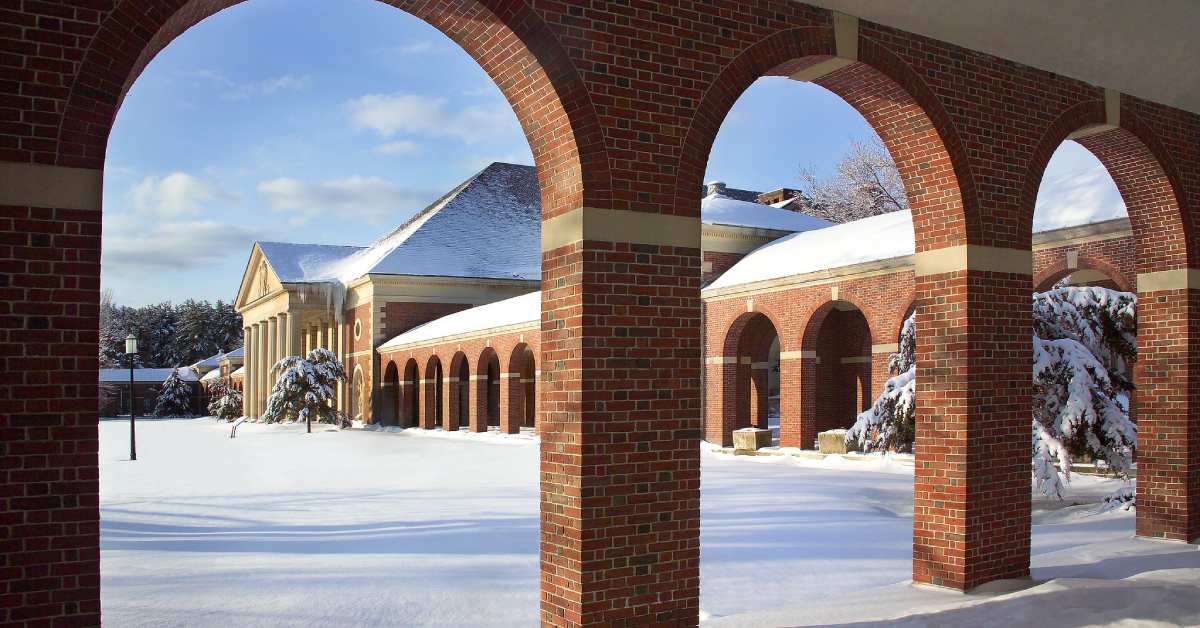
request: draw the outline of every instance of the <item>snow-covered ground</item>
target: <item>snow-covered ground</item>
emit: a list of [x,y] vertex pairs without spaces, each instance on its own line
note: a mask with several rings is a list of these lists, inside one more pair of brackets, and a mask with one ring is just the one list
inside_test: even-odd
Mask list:
[[[305,436],[302,426],[242,425],[232,441],[227,424],[200,419],[139,422],[137,463],[127,461],[127,422],[101,421],[102,592],[105,623],[111,626],[196,626],[533,625],[537,617],[537,448],[530,434],[515,436],[321,429]],[[1134,540],[1132,512],[1095,513],[1094,501],[1113,489],[1113,482],[1078,476],[1066,503],[1039,501],[1034,523],[1034,586],[1018,592],[964,595],[910,586],[912,468],[901,461],[805,460],[787,457],[735,457],[705,451],[702,470],[702,612],[712,625],[790,625],[880,621],[892,625],[1070,625],[1160,619],[1163,625],[1200,624],[1200,551],[1194,546]]]

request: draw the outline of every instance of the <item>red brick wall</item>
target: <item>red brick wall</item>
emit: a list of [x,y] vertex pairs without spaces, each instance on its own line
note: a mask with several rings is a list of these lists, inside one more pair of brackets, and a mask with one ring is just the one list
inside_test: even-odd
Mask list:
[[711,251],[703,251],[703,262],[706,268],[702,274],[702,284],[708,284],[735,264],[741,259],[745,257],[746,254]]
[[[632,252],[627,243],[581,241],[544,253],[543,355],[557,375],[544,395],[542,620],[548,624],[695,623],[698,606],[698,466],[700,253],[656,245]],[[588,207],[698,218],[699,190],[712,141],[734,101],[756,78],[835,54],[830,13],[792,0],[756,0],[740,3],[595,3],[391,0],[445,32],[483,65],[514,108],[534,151],[547,218]],[[0,507],[9,530],[0,585],[0,623],[34,622],[45,617],[87,625],[99,623],[95,363],[100,212],[65,210],[43,196],[0,209],[0,370],[20,375],[0,386],[4,456],[21,464],[0,478]],[[917,251],[968,244],[1028,251],[1034,201],[1045,162],[1071,131],[1107,121],[1101,88],[863,20],[857,64],[816,81],[848,100],[878,131],[899,165],[914,212]],[[930,420],[919,424],[914,576],[917,580],[967,588],[995,577],[1025,575],[1028,565],[1027,475],[1028,321],[1029,276],[973,270],[917,278],[920,409]],[[143,66],[178,34],[234,0],[124,0],[118,4],[26,2],[0,15],[0,161],[100,169],[116,108]],[[1199,333],[1195,288],[1179,273],[1161,289],[1142,295],[1142,435],[1154,442],[1140,456],[1139,532],[1169,538],[1196,536],[1200,523]],[[1200,194],[1200,116],[1121,95],[1120,129],[1087,137],[1083,142],[1110,169],[1131,213],[1140,274],[1196,267],[1195,200]],[[642,485],[653,487],[658,500],[643,504]],[[733,306],[708,308],[728,321]],[[633,275],[611,269],[628,263],[639,268]],[[632,470],[655,467],[661,481]],[[626,534],[644,521],[653,532]],[[630,262],[642,254],[663,264]]]

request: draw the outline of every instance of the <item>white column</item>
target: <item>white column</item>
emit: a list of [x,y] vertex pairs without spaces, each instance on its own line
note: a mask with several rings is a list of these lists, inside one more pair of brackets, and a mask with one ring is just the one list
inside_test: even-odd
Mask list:
[[278,350],[279,342],[279,337],[278,318],[272,317],[267,320],[267,355],[268,367],[267,379],[268,385],[267,392],[268,396],[273,389],[278,375],[274,367],[280,358]]
[[267,350],[267,323],[264,321],[257,324],[259,328],[258,334],[259,338],[258,346],[259,356],[259,372],[257,382],[259,387],[259,391],[257,396],[258,408],[260,415],[265,411],[265,402],[269,394],[268,383],[268,370],[269,368]]
[[[337,330],[336,335],[338,344],[339,360],[344,366],[348,366],[348,361],[347,354],[349,353],[346,341],[345,322],[337,323]],[[337,409],[346,413],[345,400],[345,381],[339,380],[337,384]]]
[[314,343],[317,348],[328,348],[325,337],[324,330],[324,322],[318,322],[314,330]]
[[243,349],[244,353],[243,360],[243,414],[247,416],[253,417],[252,405],[251,401],[254,393],[251,372],[251,368],[253,357],[253,336],[254,330],[253,326],[246,326],[244,330]]
[[311,326],[304,327],[304,350],[305,356],[315,348],[313,330]]
[[284,344],[285,348],[284,354],[288,356],[293,356],[297,355],[300,348],[299,344],[297,340],[299,336],[298,321],[296,316],[287,315],[283,315],[286,323],[286,332]]

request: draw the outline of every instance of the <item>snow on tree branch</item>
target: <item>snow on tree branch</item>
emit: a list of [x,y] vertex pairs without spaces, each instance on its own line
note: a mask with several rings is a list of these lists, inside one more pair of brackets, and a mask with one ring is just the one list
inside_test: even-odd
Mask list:
[[879,138],[875,136],[869,139],[857,139],[852,141],[850,150],[837,167],[836,174],[827,178],[820,178],[812,166],[801,168],[800,175],[803,200],[807,206],[805,212],[834,222],[845,222],[908,208],[906,193],[896,165]]
[[[1121,477],[1128,478],[1136,445],[1136,428],[1129,416],[1129,394],[1133,389],[1131,364],[1136,358],[1136,294],[1095,287],[1066,287],[1059,287],[1033,296],[1034,324],[1032,378],[1034,386],[1032,404],[1032,475],[1037,488],[1047,495],[1061,497],[1075,459],[1084,454],[1102,462]],[[904,320],[899,351],[888,359],[892,375],[872,408],[860,414],[845,438],[867,451],[910,451],[915,438],[915,314]]]
[[311,351],[306,357],[288,356],[278,361],[272,369],[280,373],[266,404],[266,409],[261,418],[262,422],[273,423],[287,421],[302,421],[310,425],[312,421],[344,424],[344,417],[335,410],[337,381],[346,379],[344,368],[333,353],[326,349],[319,348]]

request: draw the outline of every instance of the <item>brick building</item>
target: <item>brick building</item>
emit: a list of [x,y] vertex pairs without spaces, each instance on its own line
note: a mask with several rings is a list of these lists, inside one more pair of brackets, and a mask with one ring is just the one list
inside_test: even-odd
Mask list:
[[[535,168],[495,162],[368,247],[255,241],[234,304],[244,319],[246,344],[246,413],[254,418],[263,411],[276,374],[268,367],[286,355],[301,355],[318,346],[333,351],[346,366],[348,382],[339,388],[339,409],[366,423],[396,424],[400,414],[392,391],[401,389],[398,374],[408,367],[380,359],[377,349],[385,341],[422,324],[462,310],[535,291],[540,286],[541,260],[535,253],[540,234],[540,201]],[[788,234],[829,226],[824,220],[761,203],[757,192],[727,188],[721,181],[708,183],[702,203],[702,269],[705,277],[715,277],[752,249]],[[419,378],[405,382],[442,381],[447,362],[419,365]],[[439,410],[431,425],[443,424]],[[427,395],[441,395],[441,384]],[[508,375],[507,355],[503,377]]]
[[[540,620],[547,625],[696,625],[699,614],[701,393],[703,386],[701,190],[708,154],[722,122],[740,95],[762,75],[783,76],[825,87],[863,115],[896,161],[913,212],[912,279],[917,331],[917,419],[913,536],[913,581],[961,589],[1029,574],[1030,294],[1034,287],[1033,206],[1046,164],[1061,142],[1074,137],[1106,166],[1126,204],[1135,252],[1130,273],[1139,295],[1137,535],[1184,542],[1200,538],[1200,273],[1195,226],[1200,217],[1200,96],[1191,42],[1198,17],[1189,2],[1146,10],[1143,3],[1110,3],[1098,12],[1070,3],[1004,3],[970,0],[927,7],[897,2],[757,0],[738,2],[554,2],[547,0],[388,0],[448,36],[481,65],[513,108],[532,150],[541,200],[541,238],[529,245],[541,262],[540,365]],[[0,20],[0,369],[10,376],[0,383],[0,527],[0,623],[16,625],[100,625],[97,356],[103,179],[109,133],[125,95],[149,62],[180,34],[238,0],[65,0],[5,4]],[[269,337],[273,312],[257,317]]]

